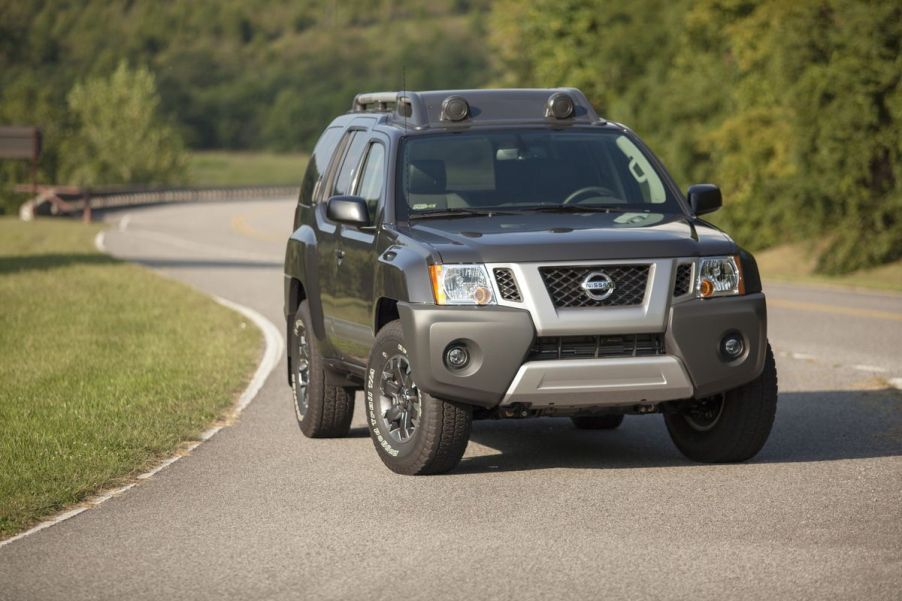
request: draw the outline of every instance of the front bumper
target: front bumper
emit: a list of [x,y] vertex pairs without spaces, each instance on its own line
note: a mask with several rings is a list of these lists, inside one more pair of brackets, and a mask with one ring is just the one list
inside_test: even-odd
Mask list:
[[581,359],[526,362],[521,366],[501,402],[504,406],[519,403],[527,403],[533,408],[573,408],[610,406],[650,403],[693,397],[693,386],[681,362],[675,356],[661,356],[634,358]]
[[[764,295],[759,293],[739,297],[682,301],[669,307],[665,332],[665,354],[657,356],[525,361],[537,334],[529,311],[502,306],[480,307],[455,307],[399,303],[399,312],[414,376],[421,390],[440,398],[489,408],[523,402],[534,408],[588,408],[642,404],[703,397],[740,386],[756,378],[763,369],[766,347],[766,309]],[[462,341],[470,348],[471,360],[465,369],[455,372],[444,364],[444,350],[454,341]],[[719,347],[724,335],[735,332],[741,334],[746,344],[744,354],[730,363],[721,357]],[[593,334],[589,331],[572,331],[572,335]]]

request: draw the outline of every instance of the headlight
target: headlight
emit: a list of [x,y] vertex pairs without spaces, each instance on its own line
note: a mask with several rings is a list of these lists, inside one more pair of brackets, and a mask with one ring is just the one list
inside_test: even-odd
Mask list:
[[431,265],[429,269],[436,303],[442,305],[478,305],[495,304],[494,295],[487,271],[483,265],[477,264],[463,264],[461,265]]
[[697,275],[695,288],[697,297],[708,298],[723,296],[740,295],[745,293],[740,260],[738,256],[725,256],[721,257],[703,257],[698,260],[696,271]]

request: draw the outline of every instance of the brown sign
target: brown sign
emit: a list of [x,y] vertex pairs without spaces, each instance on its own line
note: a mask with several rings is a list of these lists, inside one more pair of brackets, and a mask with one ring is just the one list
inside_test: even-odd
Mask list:
[[35,160],[39,155],[41,151],[41,133],[39,129],[35,127],[0,127],[0,159],[30,159]]

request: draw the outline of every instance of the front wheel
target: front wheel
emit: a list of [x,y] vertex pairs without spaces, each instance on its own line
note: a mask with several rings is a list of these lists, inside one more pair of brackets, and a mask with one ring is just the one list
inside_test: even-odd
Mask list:
[[670,436],[677,447],[687,458],[700,462],[717,463],[741,462],[750,459],[758,453],[766,442],[774,422],[777,400],[777,376],[774,357],[768,345],[764,369],[761,375],[751,382],[735,389],[688,404],[681,412],[664,415]]
[[396,473],[408,475],[435,474],[450,471],[459,463],[468,443],[472,420],[471,407],[440,400],[420,390],[413,378],[410,361],[404,344],[401,323],[394,320],[379,331],[369,357],[366,382],[366,412],[372,440],[380,457],[387,467]]

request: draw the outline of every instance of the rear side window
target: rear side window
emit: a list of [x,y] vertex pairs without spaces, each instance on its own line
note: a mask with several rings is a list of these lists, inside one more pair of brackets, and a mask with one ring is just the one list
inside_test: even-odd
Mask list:
[[327,129],[320,137],[309,160],[301,186],[299,200],[300,204],[311,205],[314,201],[313,196],[317,186],[321,181],[327,169],[341,136],[342,127],[333,127]]
[[352,184],[368,141],[365,132],[358,132],[354,133],[337,178],[334,185],[332,195],[346,195],[350,193]]

